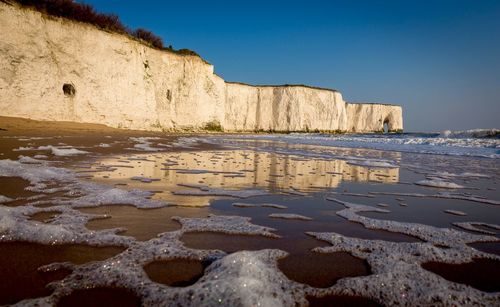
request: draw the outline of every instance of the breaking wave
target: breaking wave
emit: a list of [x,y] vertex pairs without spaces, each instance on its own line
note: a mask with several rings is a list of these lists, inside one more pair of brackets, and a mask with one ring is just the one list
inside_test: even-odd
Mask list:
[[[350,134],[340,135],[295,133],[278,135],[245,135],[225,136],[223,141],[226,143],[230,140],[238,140],[242,141],[249,140],[263,140],[284,142],[290,144],[306,145],[327,146],[349,148],[358,148],[415,153],[492,158],[496,159],[500,157],[500,130],[496,129],[474,129],[476,130],[458,131],[446,131],[440,134],[436,133],[415,133],[393,134]],[[212,136],[208,142],[220,143],[222,140]]]
[[454,131],[446,130],[440,133],[438,137],[447,138],[500,138],[500,129],[470,129],[472,130]]

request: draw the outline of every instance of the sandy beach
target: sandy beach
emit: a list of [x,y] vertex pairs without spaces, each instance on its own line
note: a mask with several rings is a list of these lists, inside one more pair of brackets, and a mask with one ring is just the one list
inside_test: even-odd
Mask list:
[[496,158],[379,149],[370,144],[359,146],[347,145],[346,139],[315,135],[215,134],[171,134],[113,129],[105,126],[59,122],[42,122],[0,116],[0,275],[8,282],[0,283],[0,304],[83,306],[89,303],[132,305],[156,305],[167,302],[189,305],[236,305],[257,302],[267,305],[300,305],[321,306],[334,303],[344,306],[415,305],[496,305],[500,299],[500,225],[498,184],[500,169]]

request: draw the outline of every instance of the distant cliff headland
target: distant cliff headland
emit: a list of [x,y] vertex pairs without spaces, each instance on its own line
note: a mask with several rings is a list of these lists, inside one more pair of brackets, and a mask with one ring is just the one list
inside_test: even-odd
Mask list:
[[302,85],[251,85],[225,81],[214,73],[213,67],[193,51],[186,49],[175,50],[172,46],[165,47],[161,38],[145,29],[132,30],[123,25],[117,16],[98,13],[90,6],[66,0],[0,0],[0,27],[2,31],[0,38],[0,115],[35,119],[105,124],[112,127],[156,131],[259,131],[282,132],[296,131],[351,132],[381,132],[385,124],[390,132],[403,131],[402,108],[394,105],[346,103],[338,91]]

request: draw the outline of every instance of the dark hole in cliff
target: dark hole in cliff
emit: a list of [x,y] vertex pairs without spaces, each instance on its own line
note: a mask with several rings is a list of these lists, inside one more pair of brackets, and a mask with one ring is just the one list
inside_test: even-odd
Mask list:
[[193,284],[203,276],[205,268],[209,265],[209,261],[202,261],[190,259],[173,259],[166,261],[155,261],[146,265],[144,269],[150,279],[156,282],[175,287],[185,287]]
[[500,281],[498,277],[500,274],[500,261],[486,258],[475,258],[472,262],[461,264],[451,264],[436,262],[427,262],[422,264],[422,267],[427,270],[439,275],[448,280],[455,282],[469,285],[477,289],[487,292],[495,292],[500,291]]
[[65,83],[63,86],[63,91],[66,96],[74,97],[73,96],[75,95],[76,91],[75,87],[71,84]]
[[383,124],[383,133],[388,133],[389,131],[389,121],[386,119]]

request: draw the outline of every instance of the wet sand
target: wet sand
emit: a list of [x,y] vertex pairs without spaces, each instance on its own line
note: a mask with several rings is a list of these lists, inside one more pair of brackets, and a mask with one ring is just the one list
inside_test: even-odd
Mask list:
[[0,243],[0,275],[3,281],[0,284],[0,305],[14,303],[24,298],[36,297],[50,294],[52,292],[45,286],[50,282],[62,279],[71,272],[66,269],[57,270],[52,272],[42,272],[38,270],[39,267],[57,262],[71,262],[75,264],[82,264],[88,262],[101,260],[109,258],[125,250],[119,247],[95,247],[79,245],[60,245],[50,246],[32,243],[22,242],[11,242],[7,243]]
[[[0,205],[7,208],[36,207],[27,218],[28,225],[56,225],[69,213],[96,216],[83,223],[87,231],[101,232],[111,229],[120,229],[114,236],[130,237],[131,242],[153,242],[155,238],[178,234],[179,243],[194,253],[219,250],[227,254],[248,250],[278,249],[289,253],[277,261],[276,266],[289,280],[327,291],[343,278],[369,276],[372,272],[371,264],[360,256],[371,252],[360,245],[358,256],[346,251],[322,253],[312,249],[331,246],[328,242],[316,239],[308,233],[336,233],[346,237],[400,244],[418,244],[426,241],[416,235],[367,227],[339,216],[338,212],[346,208],[328,199],[339,198],[345,201],[386,210],[359,212],[358,216],[380,221],[386,220],[446,227],[473,234],[480,233],[456,227],[453,223],[471,221],[500,224],[496,207],[474,201],[380,194],[376,192],[430,194],[444,192],[440,189],[411,184],[430,176],[414,170],[412,166],[393,168],[367,167],[343,161],[283,153],[283,145],[274,144],[276,151],[261,151],[258,144],[236,149],[202,142],[190,142],[187,138],[200,136],[180,135],[112,129],[104,126],[45,122],[0,117],[0,159],[18,160],[20,155],[32,157],[56,167],[73,171],[82,182],[109,186],[128,191],[138,190],[151,192],[144,200],[171,205],[166,207],[144,209],[125,202],[116,201],[112,204],[86,204],[66,213],[60,204],[80,197],[77,193],[62,191],[51,193],[33,191],[28,180],[0,174],[0,194],[12,199]],[[107,259],[124,250],[124,243],[103,247],[64,244],[46,245],[4,239],[0,260],[0,273],[13,281],[0,288],[0,304],[14,303],[23,299],[50,295],[51,291],[45,287],[49,282],[66,278],[71,272],[63,269],[41,274],[36,268],[50,263],[68,261],[79,264]],[[166,259],[156,256],[140,264],[150,280],[156,283],[183,288],[198,282],[212,261],[181,258]],[[469,272],[491,272],[499,269],[499,262],[478,259],[473,265],[453,265],[431,261],[421,266],[450,281],[471,286],[482,291],[499,291],[496,279]],[[240,233],[186,230],[175,218],[202,219],[210,215],[250,217],[252,224],[270,228],[274,238]],[[143,299],[132,289],[99,286],[92,290],[75,289],[70,296],[57,297],[58,303],[63,306],[93,302],[138,305]],[[370,306],[384,303],[380,298],[372,299],[354,295],[321,294],[311,291],[318,296],[306,295],[310,305],[339,304],[343,306]],[[488,199],[498,200],[497,169],[493,169],[493,178],[459,179],[454,181],[472,188],[467,191]],[[423,155],[408,155],[392,152],[365,151],[361,149],[331,149],[344,155],[386,157],[410,164],[431,159]],[[493,255],[498,254],[499,242],[468,244]],[[72,155],[58,155],[43,147],[49,145],[66,150],[78,149],[87,153]],[[308,150],[316,154],[330,149],[314,147],[286,145],[287,150]],[[311,220],[272,218],[271,214],[299,214]],[[465,212],[465,217],[444,212],[451,209]],[[48,187],[64,187],[63,182],[48,182]],[[496,238],[500,238],[500,231],[488,228]],[[488,162],[474,160],[483,170]],[[444,162],[438,156],[434,162],[437,166]],[[238,202],[250,205],[233,206]]]

